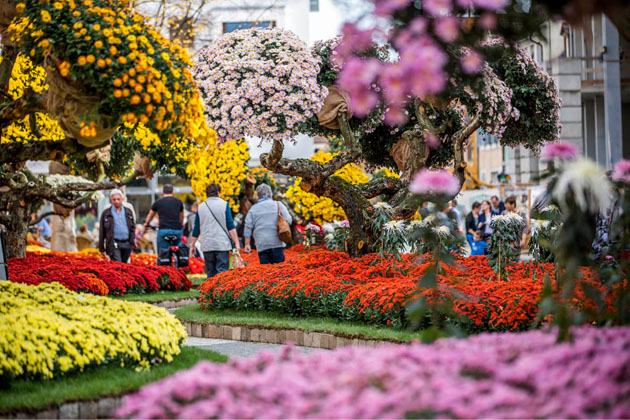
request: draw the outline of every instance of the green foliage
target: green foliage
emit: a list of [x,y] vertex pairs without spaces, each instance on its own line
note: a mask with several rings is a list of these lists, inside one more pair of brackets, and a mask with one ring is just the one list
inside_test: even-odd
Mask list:
[[512,91],[512,105],[519,110],[520,115],[517,120],[513,120],[508,124],[501,140],[502,145],[511,146],[524,145],[527,149],[536,150],[545,142],[557,140],[560,134],[559,115],[559,110],[561,103],[555,81],[531,57],[522,47],[515,45],[508,47],[501,41],[487,43],[482,49],[491,67]]
[[560,215],[558,207],[553,205],[545,208],[540,212],[539,217],[535,222],[532,222],[532,226],[530,238],[528,246],[532,256],[537,263],[555,262],[555,255],[553,254],[554,244],[560,225]]
[[334,230],[325,234],[324,238],[326,246],[331,250],[343,252],[347,252],[347,240],[349,236],[350,232],[350,227],[347,223],[339,222],[333,222]]
[[523,229],[523,225],[525,222],[521,216],[515,213],[508,213],[505,215],[493,216],[491,225],[493,232],[488,243],[488,262],[492,269],[499,277],[499,279],[508,280],[508,268],[510,264],[518,259],[520,255],[520,242]]

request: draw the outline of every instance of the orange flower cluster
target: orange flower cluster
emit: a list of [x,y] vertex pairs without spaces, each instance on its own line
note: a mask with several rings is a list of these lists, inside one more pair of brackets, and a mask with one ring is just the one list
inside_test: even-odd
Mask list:
[[[287,252],[287,263],[275,265],[259,265],[255,260],[243,268],[227,271],[207,280],[200,288],[202,295],[200,302],[205,309],[224,308],[274,310],[298,316],[327,316],[382,325],[406,326],[405,305],[422,294],[432,303],[448,303],[461,318],[460,325],[470,332],[517,330],[527,329],[536,316],[545,277],[549,275],[553,284],[553,264],[540,264],[535,267],[522,263],[515,264],[509,271],[509,281],[499,281],[484,257],[458,258],[455,265],[446,267],[445,274],[438,276],[438,288],[418,290],[418,282],[429,265],[427,258],[421,255],[403,255],[403,262],[394,267],[393,261],[374,254],[355,259],[349,258],[346,254],[316,249],[310,253]],[[589,269],[583,269],[583,277],[571,304],[579,310],[595,304],[585,296],[582,286],[585,283],[597,288],[595,273]]]
[[[132,254],[130,258],[130,262],[135,265],[156,266],[156,255],[149,254],[145,253],[140,253],[138,254]],[[189,260],[189,266],[179,269],[185,273],[196,274],[201,274],[205,273],[205,264],[202,258],[194,257]]]

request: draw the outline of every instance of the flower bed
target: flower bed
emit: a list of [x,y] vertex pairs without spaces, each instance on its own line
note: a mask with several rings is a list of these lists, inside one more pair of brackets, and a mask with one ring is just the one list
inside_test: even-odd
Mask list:
[[[351,260],[345,253],[315,250],[305,254],[291,253],[285,264],[265,265],[251,264],[243,268],[222,273],[208,280],[200,286],[202,307],[209,309],[226,308],[272,310],[299,316],[328,316],[348,320],[356,320],[378,325],[393,325],[398,327],[406,325],[405,306],[417,293],[417,284],[428,263],[407,253],[396,269],[391,259],[383,259],[374,254]],[[445,274],[438,278],[438,289],[429,289],[424,292],[432,302],[451,302],[454,310],[460,315],[460,326],[470,332],[518,330],[527,329],[538,311],[538,301],[544,285],[545,272],[553,276],[553,264],[539,264],[535,268],[519,262],[509,269],[509,281],[499,281],[488,265],[486,257],[458,258],[455,266],[447,267]],[[591,304],[579,287],[575,306]],[[593,285],[592,272],[584,270],[585,281]]]
[[[149,254],[145,253],[141,253],[137,254],[132,254],[130,258],[130,262],[135,265],[152,266],[156,266],[156,255]],[[180,269],[185,273],[192,274],[205,274],[205,264],[203,259],[199,257],[195,257],[190,259],[189,260],[189,266]]]
[[4,281],[0,283],[0,382],[4,383],[12,378],[51,378],[74,371],[80,371],[88,367],[111,363],[141,367],[149,367],[152,362],[165,361],[169,362],[178,354],[186,336],[185,330],[176,318],[160,308],[141,303],[132,303],[72,292],[57,283],[34,286]]
[[12,282],[34,285],[45,283],[57,282],[74,291],[86,292],[102,295],[123,295],[127,293],[141,293],[162,290],[189,290],[191,286],[190,280],[180,271],[172,267],[164,266],[150,266],[112,262],[99,255],[90,255],[78,253],[50,253],[46,254],[28,254],[26,258],[14,258],[9,261],[9,277]]
[[263,352],[250,359],[235,359],[224,365],[201,362],[193,368],[144,387],[137,393],[125,398],[117,416],[137,418],[257,418],[263,413],[268,418],[528,418],[627,418],[630,414],[627,396],[630,389],[630,355],[630,328],[575,328],[575,342],[556,344],[556,334],[534,331],[522,333],[484,334],[464,339],[444,339],[432,344],[391,345],[374,348],[348,347],[329,352],[319,352],[305,355],[288,347],[276,354]]

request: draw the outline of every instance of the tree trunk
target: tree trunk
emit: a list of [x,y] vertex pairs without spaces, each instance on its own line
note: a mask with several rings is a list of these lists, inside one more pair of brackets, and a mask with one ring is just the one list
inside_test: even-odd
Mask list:
[[8,258],[19,257],[25,257],[26,253],[28,226],[30,215],[29,206],[20,207],[18,203],[11,212],[10,220],[3,220],[7,223],[4,223],[8,231],[6,247]]

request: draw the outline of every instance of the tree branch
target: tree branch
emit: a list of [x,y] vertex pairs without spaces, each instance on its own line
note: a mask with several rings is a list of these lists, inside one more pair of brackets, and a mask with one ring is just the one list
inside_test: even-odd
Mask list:
[[355,186],[361,195],[367,198],[372,198],[383,194],[392,195],[404,187],[403,183],[399,179],[391,177],[382,177],[380,178],[374,178],[367,183],[363,184],[359,184]]
[[29,160],[60,160],[67,154],[86,153],[91,150],[98,148],[100,146],[90,147],[83,146],[73,139],[67,138],[63,140],[39,140],[34,142],[22,143],[11,143],[3,144],[0,150],[0,164],[22,162]]
[[45,112],[44,101],[44,97],[28,88],[21,97],[15,100],[12,100],[0,105],[0,129],[4,128],[16,121],[23,119],[23,118],[36,112]]
[[341,132],[346,144],[346,149],[332,158],[331,160],[323,165],[322,177],[329,177],[344,166],[357,160],[360,156],[360,152],[356,140],[348,122],[347,116],[345,113],[338,116],[338,120]]
[[58,215],[58,216],[62,214],[59,213],[54,211],[51,211],[43,213],[37,217],[34,221],[29,221],[29,226],[32,226],[38,223],[45,218],[49,216]]
[[465,151],[469,137],[481,126],[480,114],[477,114],[471,119],[465,127],[460,130],[453,136],[454,152],[454,174],[459,179],[460,185],[460,191],[465,181],[467,163],[465,159]]

